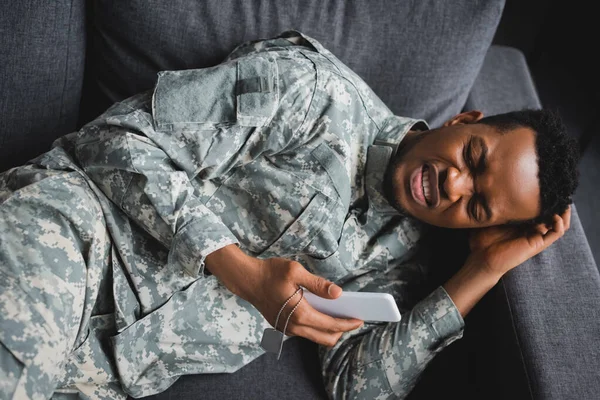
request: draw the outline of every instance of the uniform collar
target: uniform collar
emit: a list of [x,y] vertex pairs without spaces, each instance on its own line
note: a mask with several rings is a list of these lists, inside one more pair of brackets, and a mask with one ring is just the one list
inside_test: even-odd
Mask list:
[[398,214],[397,210],[393,208],[385,198],[383,188],[383,182],[385,174],[390,163],[397,151],[400,143],[411,129],[425,130],[429,128],[424,120],[392,116],[385,121],[385,123],[376,136],[373,144],[368,147],[367,152],[366,177],[365,176],[366,188],[369,201],[369,207],[380,213],[391,214]]

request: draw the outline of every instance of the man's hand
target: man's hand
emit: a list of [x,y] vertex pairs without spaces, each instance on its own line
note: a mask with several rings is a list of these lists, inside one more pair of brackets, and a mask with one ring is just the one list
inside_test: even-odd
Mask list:
[[448,281],[443,286],[463,317],[465,317],[475,305],[498,281],[505,273],[548,247],[564,234],[570,225],[571,211],[570,206],[561,217],[556,214],[551,228],[540,224],[530,231],[524,232],[522,227],[514,226],[499,226],[480,229],[472,232],[470,239],[471,253],[462,268]]
[[[299,285],[319,296],[330,299],[335,299],[341,295],[342,289],[337,285],[307,271],[300,263],[284,258],[274,258],[262,260],[246,255],[236,245],[230,245],[209,255],[206,260],[206,266],[225,286],[235,294],[249,302],[260,312],[271,325],[275,325],[277,314],[287,299],[295,293]],[[334,318],[317,311],[303,299],[290,319],[286,332],[286,336],[300,336],[322,345],[330,347],[335,345],[343,333],[360,327],[364,322],[357,319]],[[289,301],[281,315],[276,329],[282,332],[288,315],[300,299],[300,292]]]
[[470,238],[471,253],[467,262],[472,262],[494,274],[501,276],[530,258],[538,254],[564,235],[565,231],[570,228],[571,210],[570,205],[561,216],[555,215],[551,228],[541,223],[528,231],[524,231],[523,227],[506,225],[479,229],[472,231]]

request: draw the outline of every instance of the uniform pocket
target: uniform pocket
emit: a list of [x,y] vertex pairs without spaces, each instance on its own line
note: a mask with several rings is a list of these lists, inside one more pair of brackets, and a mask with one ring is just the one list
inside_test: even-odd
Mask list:
[[59,384],[58,387],[66,387],[78,384],[93,383],[99,385],[118,381],[116,372],[110,360],[108,352],[109,348],[110,337],[116,333],[114,318],[113,314],[94,315],[90,319],[87,334],[82,343],[74,350],[70,354],[63,369],[70,371]]
[[351,193],[348,173],[340,156],[326,143],[323,142],[313,150],[312,149],[311,155],[319,162],[326,172],[330,179],[331,183],[338,195],[344,209],[348,209]]
[[269,123],[275,111],[278,100],[278,92],[276,76],[278,75],[276,62],[263,58],[258,58],[249,60],[242,60],[237,63],[236,102],[237,102],[236,123],[243,126],[263,126]]
[[6,347],[0,342],[0,375],[4,378],[0,386],[0,398],[6,399],[13,398],[20,380],[25,368],[25,364],[18,358]]
[[325,258],[318,258],[307,255],[301,257],[304,262],[304,266],[312,273],[322,277],[328,280],[336,282],[348,274],[348,270],[342,261],[339,251],[336,251]]
[[319,192],[317,192],[308,205],[290,226],[270,245],[265,250],[259,254],[259,258],[278,257],[282,257],[301,253],[316,235],[320,233],[328,219],[329,209],[332,205],[332,201],[326,196]]
[[269,123],[276,109],[278,100],[277,77],[277,65],[274,60],[263,57],[253,57],[225,63],[209,68],[175,71],[164,71],[159,73],[153,96],[152,110],[156,131],[168,131],[176,129],[191,129],[195,130],[214,129],[224,125],[233,125],[259,127]]

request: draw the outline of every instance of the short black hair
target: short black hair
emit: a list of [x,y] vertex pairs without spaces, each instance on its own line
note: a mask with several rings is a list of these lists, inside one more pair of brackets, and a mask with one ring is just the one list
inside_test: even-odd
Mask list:
[[516,222],[532,224],[542,223],[551,224],[555,214],[561,215],[572,202],[572,196],[577,188],[579,175],[577,168],[580,156],[580,151],[577,141],[568,134],[566,128],[557,112],[545,110],[524,109],[526,110],[517,111],[485,117],[477,122],[497,128],[501,133],[520,127],[532,128],[536,135],[536,151],[539,171],[538,176],[540,188],[540,207],[541,211],[537,218],[527,221],[514,221]]

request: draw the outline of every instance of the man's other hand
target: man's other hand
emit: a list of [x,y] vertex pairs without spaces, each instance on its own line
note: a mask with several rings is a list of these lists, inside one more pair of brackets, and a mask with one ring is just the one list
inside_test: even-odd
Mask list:
[[525,229],[521,226],[505,225],[479,229],[472,231],[469,239],[471,251],[468,261],[474,264],[486,269],[493,274],[501,276],[510,270],[549,247],[553,243],[564,235],[565,231],[569,229],[571,217],[571,206],[561,215],[555,215],[551,227],[541,223],[529,230]]

